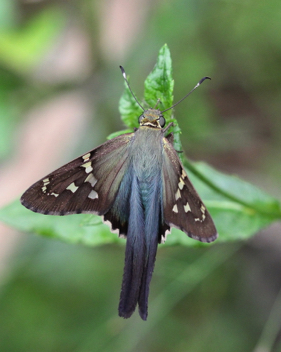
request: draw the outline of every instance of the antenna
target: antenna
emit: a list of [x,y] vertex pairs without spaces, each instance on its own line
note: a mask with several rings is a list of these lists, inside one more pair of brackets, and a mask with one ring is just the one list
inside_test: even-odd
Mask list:
[[131,88],[127,79],[127,78],[124,68],[121,66],[119,66],[120,68],[125,81],[126,81],[126,83],[132,95],[136,102],[140,107],[144,112],[145,110],[139,102],[133,92]]
[[173,108],[180,103],[185,99],[197,88],[207,79],[210,79],[211,81],[211,78],[206,76],[207,77],[203,77],[194,87],[191,91],[176,103],[167,109],[166,109],[160,112],[162,112],[162,113],[167,111]]

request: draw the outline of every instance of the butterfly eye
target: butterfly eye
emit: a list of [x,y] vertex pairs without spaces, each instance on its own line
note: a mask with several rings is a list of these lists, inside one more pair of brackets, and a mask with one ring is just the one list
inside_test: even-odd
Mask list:
[[138,121],[139,125],[141,122],[141,121],[143,118],[144,117],[143,114],[139,116]]
[[159,119],[159,123],[161,127],[164,127],[165,123],[166,123],[165,118],[162,116],[160,116]]

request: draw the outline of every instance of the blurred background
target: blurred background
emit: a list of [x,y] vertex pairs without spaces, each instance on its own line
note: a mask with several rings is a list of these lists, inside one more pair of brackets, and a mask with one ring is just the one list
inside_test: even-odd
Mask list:
[[[4,206],[19,196],[27,187],[52,170],[105,141],[107,135],[124,128],[118,114],[118,102],[125,86],[118,66],[123,65],[130,76],[131,86],[141,100],[143,94],[143,81],[155,64],[159,49],[167,42],[172,54],[175,84],[175,101],[179,100],[205,75],[213,77],[174,110],[182,130],[182,141],[185,153],[192,159],[206,161],[221,171],[238,175],[280,199],[281,173],[280,153],[281,141],[280,104],[281,82],[281,1],[195,0],[136,1],[124,0],[0,0],[0,206]],[[124,246],[110,245],[93,248],[68,244],[30,234],[19,233],[3,224],[0,228],[0,350],[12,352],[33,351],[51,352],[130,351],[197,351],[252,351],[256,352],[281,351],[281,253],[280,224],[275,224],[259,233],[249,241],[225,244],[217,243],[206,248],[168,247],[162,246],[159,250],[151,286],[148,321],[143,323],[136,312],[129,320],[119,319],[117,312],[124,258]]]

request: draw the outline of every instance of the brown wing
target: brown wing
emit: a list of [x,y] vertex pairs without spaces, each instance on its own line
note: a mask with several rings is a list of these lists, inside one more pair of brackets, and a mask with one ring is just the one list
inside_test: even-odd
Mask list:
[[211,216],[191,183],[183,167],[175,150],[170,142],[164,137],[164,150],[163,173],[162,171],[164,187],[164,218],[167,225],[176,227],[185,232],[191,238],[204,242],[213,242],[217,237],[217,232]]
[[94,213],[100,215],[104,214],[110,207],[114,201],[121,181],[128,165],[128,145],[134,134],[124,134],[106,142],[100,146],[65,165],[46,176],[31,186],[21,197],[21,201],[24,206],[33,211],[45,214],[58,215],[64,215],[80,213]]

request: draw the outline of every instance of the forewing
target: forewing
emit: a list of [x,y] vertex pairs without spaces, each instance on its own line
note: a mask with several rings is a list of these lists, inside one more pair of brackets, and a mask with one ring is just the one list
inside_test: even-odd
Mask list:
[[180,229],[192,238],[204,242],[213,242],[217,237],[217,232],[211,216],[191,183],[178,157],[177,153],[170,142],[164,137],[163,142],[164,147],[163,158],[164,158],[162,171],[164,187],[164,216],[166,224]]
[[82,213],[94,213],[100,215],[104,214],[112,205],[116,196],[121,181],[128,166],[128,145],[134,134],[125,134],[106,142],[100,146],[65,165],[43,178],[30,187],[21,197],[21,201],[24,206],[33,211],[45,214],[58,215],[64,215]]

